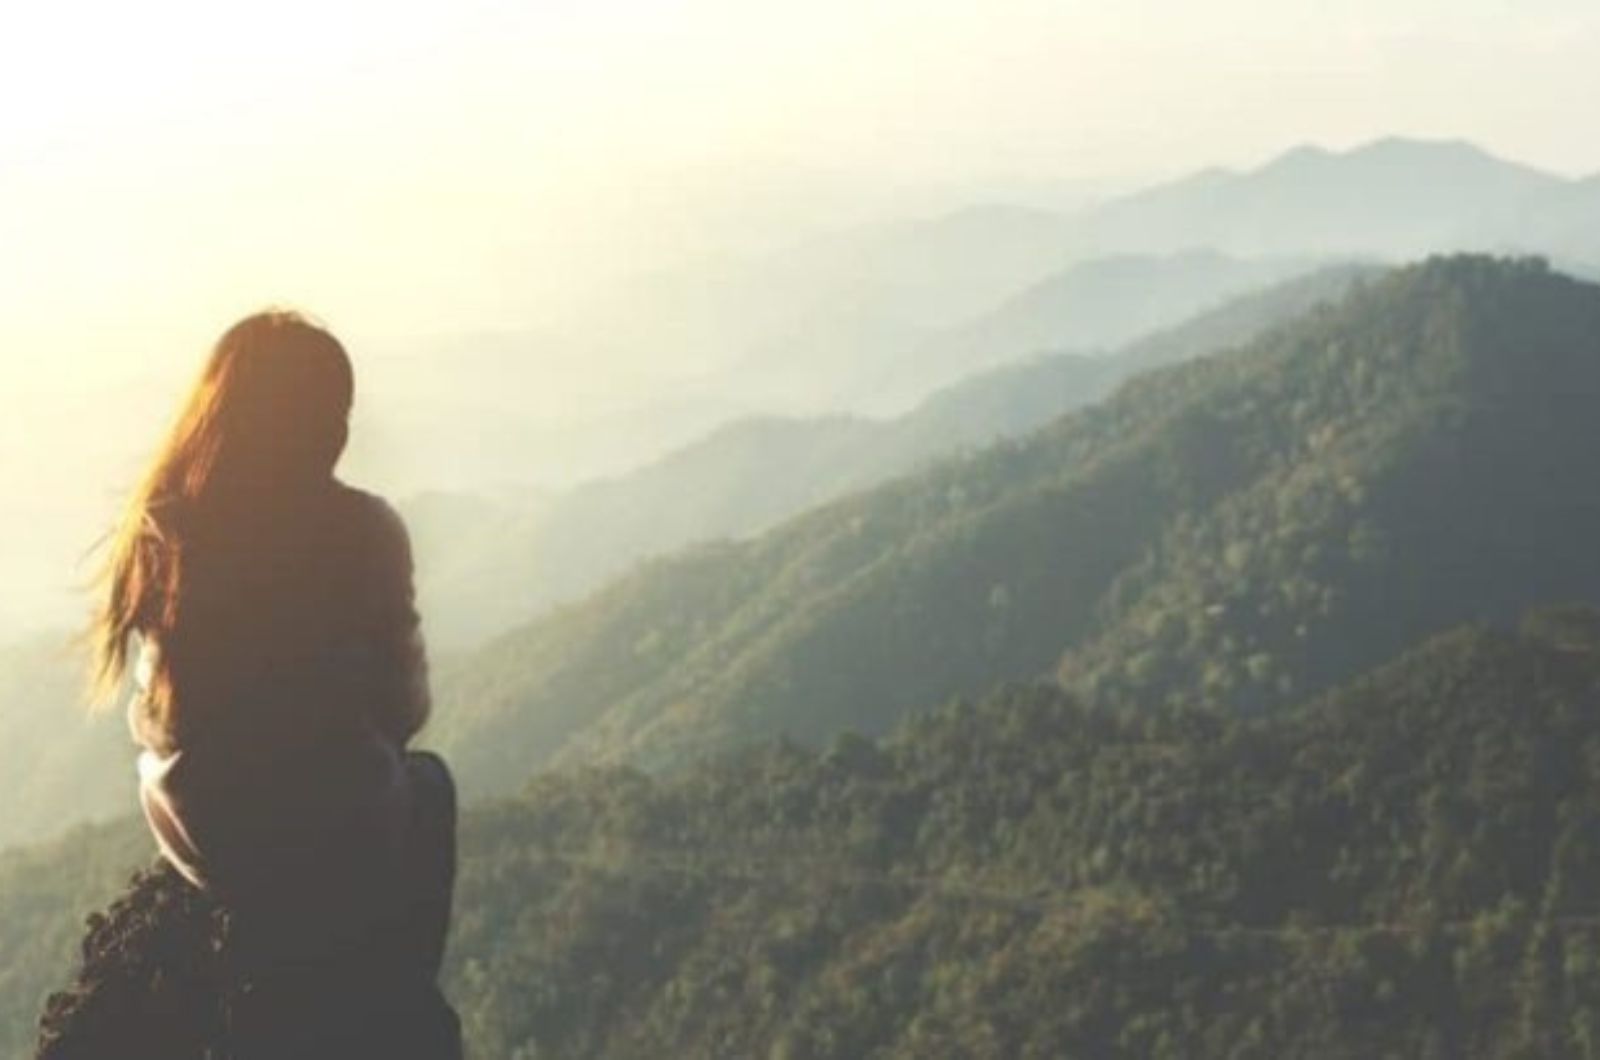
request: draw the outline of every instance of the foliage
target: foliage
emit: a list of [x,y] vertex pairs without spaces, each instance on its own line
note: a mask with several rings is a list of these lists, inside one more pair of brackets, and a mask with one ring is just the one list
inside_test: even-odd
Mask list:
[[181,1060],[210,1060],[221,1057],[233,993],[223,954],[227,934],[226,915],[167,866],[138,874],[105,914],[92,916],[82,950],[80,975],[70,989],[51,996],[40,1022],[39,1060],[76,1060],[87,1057],[144,1056]]
[[188,883],[172,867],[159,863],[137,874],[105,913],[91,915],[75,979],[68,990],[50,995],[40,1022],[37,1057],[52,1060],[134,1056],[181,1060],[237,1060],[244,1057],[319,1058],[381,1056],[398,1060],[460,1060],[458,1021],[432,984],[392,975],[389,963],[298,967],[262,978],[245,956],[237,917]]
[[1017,685],[970,707],[955,704],[879,743],[845,736],[821,754],[780,746],[655,781],[629,771],[543,778],[522,801],[472,818],[454,977],[471,1036],[485,1056],[741,1055],[746,1056],[1584,1056],[1600,1026],[1600,862],[1593,839],[1600,822],[1600,640],[1549,636],[1546,616],[1520,634],[1469,628],[1437,639],[1398,662],[1306,706],[1255,719],[1202,707],[1158,707],[1138,713],[1085,706],[1060,691]]

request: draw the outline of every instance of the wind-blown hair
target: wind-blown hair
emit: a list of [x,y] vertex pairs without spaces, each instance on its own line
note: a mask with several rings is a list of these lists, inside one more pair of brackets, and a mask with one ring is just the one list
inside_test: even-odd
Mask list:
[[[101,578],[102,598],[90,632],[95,698],[103,703],[115,695],[129,668],[132,637],[136,634],[163,642],[179,627],[191,575],[187,561],[197,540],[247,542],[271,521],[262,517],[329,479],[346,443],[354,383],[351,362],[342,345],[326,330],[298,313],[273,309],[244,318],[222,334],[161,447],[111,537]],[[172,708],[171,661],[162,653],[151,676],[152,707],[160,714]]]

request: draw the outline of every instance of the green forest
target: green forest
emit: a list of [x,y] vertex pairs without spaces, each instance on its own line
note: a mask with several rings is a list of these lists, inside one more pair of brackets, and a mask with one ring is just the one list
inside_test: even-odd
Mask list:
[[[1600,618],[1600,479],[1600,290],[1530,261],[1457,256],[1396,270],[1239,346],[1153,371],[1025,438],[969,451],[796,517],[759,536],[648,562],[596,593],[440,667],[438,721],[431,733],[476,799],[462,818],[462,865],[446,982],[476,1057],[562,1057],[1582,1057],[1600,1055]],[[85,914],[113,899],[150,850],[131,820],[0,855],[0,1053],[26,1053],[44,997],[68,984]],[[159,875],[133,893],[176,924],[193,910],[166,900]],[[158,962],[199,960],[176,944]]]
[[[516,799],[471,810],[464,819],[461,889],[447,982],[464,1018],[472,1055],[512,1057],[1331,1057],[1590,1056],[1600,1030],[1600,685],[1600,612],[1573,606],[1535,611],[1510,629],[1471,627],[1447,633],[1329,694],[1260,718],[1208,707],[1100,708],[1046,685],[1009,685],[976,703],[952,702],[876,741],[846,733],[820,752],[777,743],[656,779],[626,767],[546,774]],[[8,938],[2,997],[26,1003],[66,981],[65,953],[78,928],[56,894],[112,893],[140,839],[135,824],[80,833],[37,855],[0,861]],[[4,1011],[6,1043],[29,1041],[35,1005]]]
[[1600,1045],[1600,862],[1593,839],[1600,819],[1600,624],[1592,611],[1535,613],[1517,633],[1471,628],[1448,634],[1326,697],[1260,720],[1204,708],[1093,709],[1059,690],[1023,685],[937,711],[878,744],[846,735],[819,754],[784,745],[659,782],[629,771],[546,778],[519,802],[473,818],[451,983],[481,1056],[1005,1057],[1588,1056]]

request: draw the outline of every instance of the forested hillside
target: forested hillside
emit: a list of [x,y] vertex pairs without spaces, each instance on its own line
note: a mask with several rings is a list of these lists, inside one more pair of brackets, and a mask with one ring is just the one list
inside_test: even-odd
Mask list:
[[1588,459],[1600,444],[1600,290],[1552,272],[1540,262],[1456,257],[1405,269],[1242,349],[1144,376],[1114,397],[1020,442],[1003,443],[807,514],[751,542],[708,546],[647,566],[588,600],[510,634],[441,674],[440,738],[473,791],[511,790],[551,758],[669,763],[778,733],[813,742],[849,727],[881,733],[910,711],[1007,680],[1057,674],[1108,699],[1149,703],[1192,694],[1251,710],[1295,700],[1374,664],[1431,632],[1477,618],[1501,618],[1538,599],[1600,594],[1600,569],[1587,560],[1600,526],[1600,491]]
[[468,1027],[485,1055],[877,1057],[1349,1057],[1588,1056],[1600,1032],[1600,866],[1592,840],[1600,820],[1600,661],[1593,613],[1535,615],[1521,636],[1466,629],[1443,637],[1327,698],[1261,721],[1207,709],[1094,710],[1050,689],[1013,687],[973,707],[951,706],[880,745],[845,737],[821,755],[785,747],[663,781],[606,772],[542,780],[525,801],[472,819],[453,980]]
[[[1330,318],[1307,327],[1278,355],[1215,363],[1215,388],[1172,421],[1194,480],[1240,482],[1210,507],[1172,521],[1140,562],[1122,573],[1102,604],[1102,633],[1063,659],[1059,676],[1097,689],[1101,698],[1135,701],[1196,696],[1239,709],[1265,708],[1336,681],[1430,632],[1464,620],[1504,618],[1534,599],[1600,599],[1600,569],[1589,558],[1600,524],[1600,488],[1590,467],[1600,442],[1600,289],[1546,273],[1539,267],[1465,262],[1402,275],[1365,306],[1369,326],[1355,331]],[[1142,382],[1150,391],[1178,380],[1171,376]]]
[[[1106,710],[1049,687],[1014,685],[971,705],[949,704],[878,743],[845,735],[821,753],[780,744],[660,779],[621,769],[546,775],[519,799],[468,812],[449,981],[476,1055],[573,1057],[740,1056],[833,1058],[896,1057],[1584,1057],[1593,1049],[1600,1026],[1600,868],[1591,839],[1600,819],[1600,614],[1566,606],[1532,613],[1513,629],[1465,628],[1439,637],[1322,698],[1260,719],[1192,705]],[[0,921],[29,945],[0,947],[8,1001],[64,983],[69,900],[51,889],[92,871],[109,888],[104,829],[0,866]],[[19,1013],[8,1013],[0,1048],[17,1049],[28,1033]]]

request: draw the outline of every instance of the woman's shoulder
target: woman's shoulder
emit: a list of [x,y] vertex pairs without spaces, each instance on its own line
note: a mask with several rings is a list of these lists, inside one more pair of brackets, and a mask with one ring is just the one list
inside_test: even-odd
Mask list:
[[334,502],[344,520],[356,528],[381,539],[404,541],[408,536],[402,517],[392,504],[378,494],[335,480],[333,484]]
[[410,540],[403,519],[394,506],[377,494],[336,481],[334,490],[346,547],[352,551],[355,566],[368,570],[381,580],[407,580],[411,576],[413,563]]

